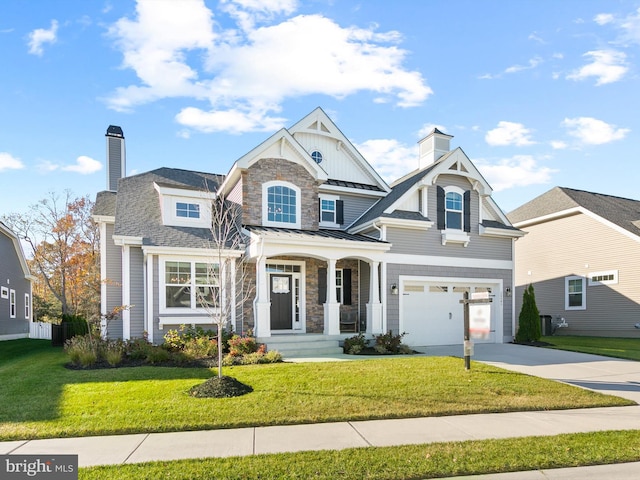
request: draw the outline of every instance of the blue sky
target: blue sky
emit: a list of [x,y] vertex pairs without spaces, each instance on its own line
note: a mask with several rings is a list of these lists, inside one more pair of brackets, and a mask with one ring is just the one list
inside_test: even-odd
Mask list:
[[4,0],[0,14],[0,215],[26,209],[49,193],[69,189],[76,195],[94,195],[106,187],[104,135],[109,124],[122,126],[126,140],[128,174],[135,174],[163,166],[226,173],[233,162],[283,126],[289,126],[320,105],[388,182],[418,167],[417,141],[435,126],[453,136],[452,147],[460,146],[492,185],[496,201],[506,213],[556,185],[639,199],[636,164],[640,155],[640,1],[614,0],[422,0],[308,0],[95,0],[35,1]]

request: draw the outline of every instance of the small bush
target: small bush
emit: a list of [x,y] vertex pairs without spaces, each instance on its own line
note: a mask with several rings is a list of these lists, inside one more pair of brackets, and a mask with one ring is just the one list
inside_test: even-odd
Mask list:
[[98,358],[97,347],[97,343],[101,340],[88,336],[90,335],[85,335],[81,336],[76,336],[66,341],[64,348],[69,357],[71,362],[75,365],[85,367],[90,366],[96,363]]
[[257,352],[259,348],[255,338],[251,336],[246,336],[242,337],[237,335],[235,335],[230,338],[228,342],[229,348],[229,354],[233,356],[241,356]]
[[207,357],[217,356],[217,339],[210,339],[206,337],[198,337],[186,340],[182,352],[186,357],[193,359],[199,359]]
[[391,330],[387,334],[374,335],[375,343],[374,348],[378,353],[383,354],[396,354],[401,353],[400,348],[402,344],[402,338],[406,335],[406,331],[400,334],[394,335]]
[[133,360],[143,360],[147,358],[151,350],[155,347],[145,338],[136,338],[128,340],[125,344],[124,349],[125,355],[129,358]]
[[[149,350],[146,357],[145,361],[151,364],[156,364],[166,362],[172,359],[172,354],[167,350],[163,348],[158,347],[154,347]],[[185,358],[179,355],[173,357]]]
[[113,367],[118,365],[122,362],[123,358],[124,350],[124,345],[120,342],[108,342],[105,346],[104,344],[103,353],[104,357],[108,364]]
[[343,349],[344,353],[349,354],[356,355],[362,352],[366,348],[368,343],[363,333],[358,333],[360,334],[345,339],[344,342]]

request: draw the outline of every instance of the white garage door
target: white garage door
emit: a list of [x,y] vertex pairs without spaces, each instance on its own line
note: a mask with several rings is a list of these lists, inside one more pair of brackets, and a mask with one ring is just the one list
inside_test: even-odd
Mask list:
[[401,287],[400,331],[408,332],[402,342],[412,346],[445,345],[459,344],[463,343],[464,313],[464,306],[460,302],[465,291],[471,294],[477,292],[488,292],[493,300],[491,307],[491,334],[489,338],[482,341],[492,343],[496,341],[496,318],[501,318],[500,311],[500,299],[494,294],[499,291],[499,284],[476,281],[427,281],[405,280]]

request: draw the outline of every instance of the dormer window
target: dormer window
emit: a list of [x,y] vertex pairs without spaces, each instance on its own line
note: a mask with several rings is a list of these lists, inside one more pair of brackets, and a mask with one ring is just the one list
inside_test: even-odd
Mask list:
[[287,182],[276,182],[269,182],[263,185],[263,224],[271,226],[277,226],[289,228],[300,228],[300,217],[298,208],[300,195],[300,189],[294,185]]
[[200,205],[195,203],[190,203],[176,202],[176,216],[186,218],[200,218]]

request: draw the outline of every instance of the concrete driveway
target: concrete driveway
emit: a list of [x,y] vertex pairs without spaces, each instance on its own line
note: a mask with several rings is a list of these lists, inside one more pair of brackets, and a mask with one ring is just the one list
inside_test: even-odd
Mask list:
[[[545,348],[510,344],[475,344],[473,360],[522,373],[563,382],[603,393],[630,399],[640,404],[640,362],[612,358]],[[463,345],[448,346],[413,347],[430,356],[446,356],[463,357]]]

